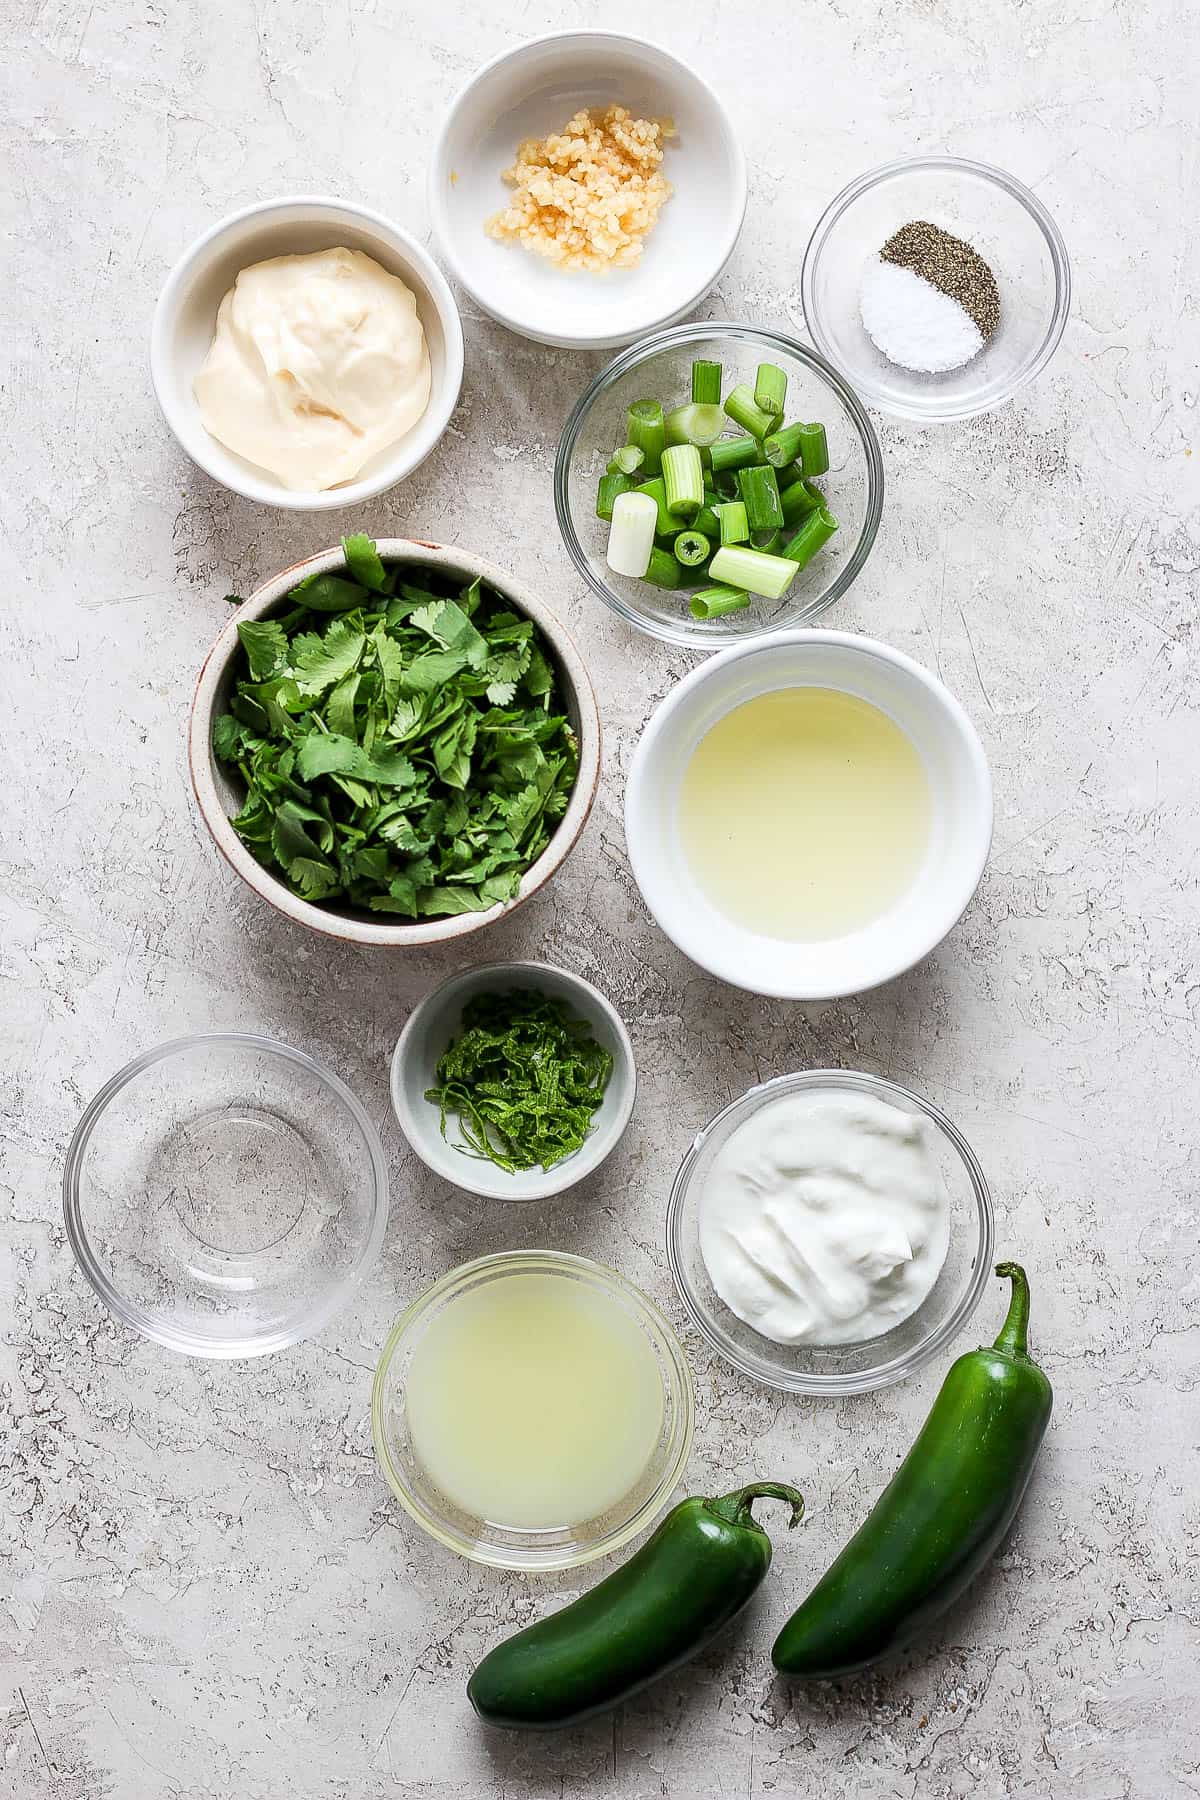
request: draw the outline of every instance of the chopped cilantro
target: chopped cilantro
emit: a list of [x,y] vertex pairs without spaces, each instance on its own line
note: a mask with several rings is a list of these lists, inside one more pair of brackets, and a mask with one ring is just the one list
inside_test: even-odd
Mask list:
[[214,721],[213,752],[241,773],[245,799],[232,824],[254,855],[304,899],[417,918],[479,911],[514,897],[523,874],[543,851],[576,781],[579,746],[564,715],[548,655],[535,625],[477,580],[460,592],[431,572],[427,586],[414,587],[379,559],[374,542],[361,534],[343,540],[346,570],[309,577],[292,590],[280,617],[238,625],[244,657],[228,710]]

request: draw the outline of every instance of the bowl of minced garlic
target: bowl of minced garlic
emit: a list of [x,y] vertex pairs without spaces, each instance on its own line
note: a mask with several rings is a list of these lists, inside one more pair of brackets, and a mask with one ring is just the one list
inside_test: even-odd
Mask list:
[[746,166],[723,105],[695,72],[659,47],[614,33],[578,31],[531,40],[485,66],[456,98],[440,135],[431,172],[431,211],[440,249],[457,279],[496,320],[535,340],[564,347],[599,348],[621,345],[685,316],[712,288],[734,249],[746,205]]
[[485,221],[487,234],[498,242],[515,243],[561,268],[601,274],[638,265],[645,243],[674,189],[661,171],[665,140],[676,135],[673,121],[633,118],[626,107],[613,103],[604,108],[580,108],[559,132],[521,141],[513,165],[503,172],[503,180],[515,190],[508,205]]

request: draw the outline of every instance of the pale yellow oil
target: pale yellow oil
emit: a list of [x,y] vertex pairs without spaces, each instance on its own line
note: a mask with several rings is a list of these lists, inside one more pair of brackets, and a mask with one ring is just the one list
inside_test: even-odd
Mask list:
[[658,1440],[663,1418],[662,1383],[656,1354],[644,1331],[617,1301],[560,1277],[531,1272],[507,1276],[462,1294],[432,1321],[414,1351],[406,1385],[406,1408],[413,1450],[432,1481],[458,1508],[493,1525],[534,1531],[576,1525],[615,1508],[638,1485]]
[[931,806],[929,783],[920,755],[903,731],[879,708],[856,696],[822,687],[794,687],[763,694],[737,707],[717,722],[700,742],[683,776],[679,820],[682,844],[696,882],[717,910],[740,926],[761,935],[793,941],[827,940],[866,926],[885,914],[914,881],[929,844]]

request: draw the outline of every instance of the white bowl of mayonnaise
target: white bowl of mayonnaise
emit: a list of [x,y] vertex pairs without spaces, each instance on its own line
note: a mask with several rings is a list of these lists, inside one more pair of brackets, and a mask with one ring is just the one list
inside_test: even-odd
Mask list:
[[419,466],[441,438],[457,403],[463,372],[463,331],[450,287],[429,253],[400,226],[356,203],[314,196],[262,201],[211,226],[184,254],[167,277],[154,312],[150,351],[152,383],[165,420],[186,454],[213,479],[247,499],[291,510],[316,511],[353,506],[393,487]]
[[778,1077],[748,1091],[716,1116],[690,1146],[673,1184],[667,1219],[667,1255],[683,1304],[708,1345],[742,1373],[777,1390],[833,1396],[876,1389],[903,1379],[943,1350],[976,1310],[993,1255],[993,1213],[987,1181],[971,1148],[953,1123],[929,1100],[877,1075],[841,1070],[813,1070]]

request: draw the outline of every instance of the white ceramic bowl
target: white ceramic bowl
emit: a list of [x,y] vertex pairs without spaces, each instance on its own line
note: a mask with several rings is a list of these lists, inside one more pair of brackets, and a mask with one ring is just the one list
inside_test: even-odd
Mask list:
[[[542,1199],[563,1192],[595,1170],[615,1147],[629,1123],[636,1097],[636,1074],[631,1042],[618,1012],[597,989],[578,975],[546,963],[511,961],[462,970],[429,994],[411,1013],[395,1047],[391,1067],[391,1091],[395,1114],[412,1148],[427,1166],[466,1191],[490,1198],[518,1201]],[[509,1172],[456,1148],[453,1119],[447,1121],[448,1137],[442,1137],[439,1108],[425,1098],[441,1054],[460,1027],[465,1005],[476,993],[531,987],[563,1002],[571,1013],[588,1021],[594,1037],[613,1057],[613,1071],[588,1137],[578,1152],[547,1170]]]
[[[483,67],[454,100],[435,147],[430,180],[430,211],[439,247],[454,276],[493,317],[519,334],[546,344],[579,348],[612,348],[682,318],[708,294],[733,252],[744,216],[747,190],[746,164],[728,115],[712,90],[693,70],[658,45],[609,31],[572,31],[534,39],[505,52]],[[672,117],[679,135],[669,141],[662,170],[674,188],[635,268],[603,275],[562,271],[518,245],[496,243],[485,234],[485,221],[504,206],[510,191],[501,179],[522,140],[559,130],[579,107],[619,102],[640,117]]]
[[479,576],[538,627],[549,650],[562,696],[564,711],[579,740],[579,770],[568,804],[544,851],[526,870],[515,898],[485,911],[409,922],[384,922],[384,915],[306,902],[252,855],[231,824],[245,797],[237,778],[213,755],[213,721],[227,709],[242,654],[237,628],[240,622],[265,618],[286,609],[288,593],[307,575],[343,567],[342,548],[329,549],[294,565],[267,581],[229,618],[200,671],[190,717],[188,752],[191,780],[201,815],[224,859],[251,889],[290,919],[327,936],[362,945],[409,949],[471,934],[504,915],[539,890],[565,861],[586,823],[598,787],[600,760],[600,723],[594,692],[579,650],[556,618],[540,601],[487,561],[461,549],[404,539],[380,539],[376,549],[385,562],[401,561],[419,573],[436,571],[467,584]]
[[[957,922],[973,895],[986,862],[992,833],[992,787],[985,752],[965,711],[942,684],[912,659],[878,641],[835,631],[809,630],[777,634],[720,652],[681,681],[650,716],[636,751],[627,781],[625,819],[630,864],[648,908],[662,929],[692,960],[730,984],[764,995],[795,1000],[819,1000],[861,992],[900,975],[927,955]],[[911,886],[882,918],[850,934],[814,943],[789,942],[752,933],[719,913],[694,881],[677,831],[678,799],[684,772],[700,740],[725,713],[764,693],[795,686],[825,686],[856,695],[883,710],[909,738],[921,756],[933,794],[928,852]],[[786,829],[786,796],[780,795],[780,825]]]
[[[388,490],[416,469],[440,440],[457,404],[463,370],[463,339],[459,314],[449,286],[430,254],[404,229],[365,207],[331,198],[300,196],[261,202],[226,217],[199,237],[173,267],[160,293],[152,323],[150,354],[153,387],[165,420],[188,457],[216,481],[249,500],[297,511],[320,511],[352,506]],[[191,385],[211,346],[219,304],[243,268],[276,255],[309,253],[342,246],[362,251],[407,283],[414,293],[429,352],[432,380],[426,413],[397,442],[371,459],[355,480],[324,491],[288,490],[268,471],[239,456],[210,435],[201,420]]]

